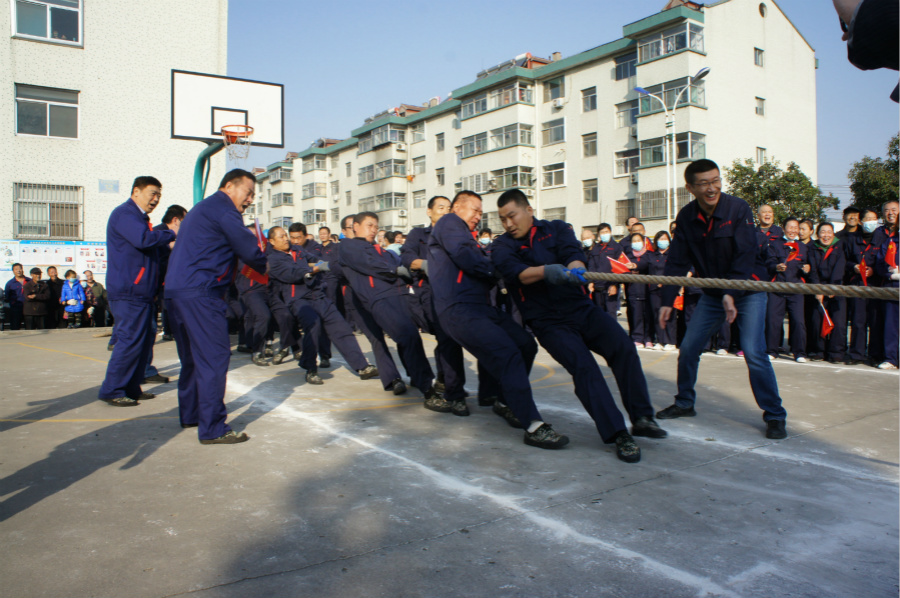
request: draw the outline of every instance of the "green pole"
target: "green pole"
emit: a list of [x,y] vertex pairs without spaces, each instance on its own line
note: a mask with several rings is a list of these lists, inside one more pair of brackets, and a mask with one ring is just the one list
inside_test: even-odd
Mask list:
[[[205,196],[206,184],[209,174],[209,158],[224,148],[223,142],[215,142],[209,144],[199,155],[195,164],[193,201],[194,205],[200,202]],[[206,175],[204,178],[204,170]]]

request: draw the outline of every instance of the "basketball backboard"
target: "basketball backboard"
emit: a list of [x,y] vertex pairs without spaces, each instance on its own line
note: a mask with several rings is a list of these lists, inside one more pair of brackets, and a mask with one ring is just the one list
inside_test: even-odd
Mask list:
[[171,82],[171,138],[215,142],[222,142],[221,127],[225,125],[249,125],[253,127],[252,146],[284,148],[284,85],[210,74],[173,70]]

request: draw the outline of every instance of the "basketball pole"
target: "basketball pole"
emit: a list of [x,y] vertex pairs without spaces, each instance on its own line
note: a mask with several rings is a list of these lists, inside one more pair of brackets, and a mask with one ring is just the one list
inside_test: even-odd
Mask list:
[[212,156],[222,150],[226,146],[221,142],[210,142],[206,148],[200,153],[195,164],[193,191],[193,204],[195,205],[204,199],[206,191],[206,186],[211,169],[209,161]]

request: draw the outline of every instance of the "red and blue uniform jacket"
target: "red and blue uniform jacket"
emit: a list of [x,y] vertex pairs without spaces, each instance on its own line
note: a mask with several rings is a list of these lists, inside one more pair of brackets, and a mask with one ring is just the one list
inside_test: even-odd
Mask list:
[[833,284],[838,285],[843,284],[846,268],[846,259],[843,241],[836,239],[835,243],[823,250],[814,242],[808,256],[810,265],[809,282],[816,284]]
[[453,212],[442,217],[433,227],[428,243],[429,278],[434,296],[435,308],[438,313],[456,304],[490,305],[490,290],[496,283],[495,267],[475,238],[475,234],[461,218]]
[[280,300],[289,305],[293,301],[299,299],[318,299],[324,297],[324,289],[323,274],[314,273],[309,264],[318,260],[299,246],[292,246],[288,252],[283,252],[272,249],[269,253],[269,278],[272,291]]
[[367,306],[380,299],[399,295],[397,268],[400,266],[400,258],[396,254],[368,241],[362,237],[342,241],[340,245],[339,258],[342,273],[355,293]]
[[144,213],[131,198],[115,208],[109,217],[106,236],[108,256],[106,278],[109,301],[126,300],[144,303],[152,303],[157,295],[161,284],[160,270],[161,254],[168,244],[175,240],[175,233],[169,230],[154,231],[151,225],[149,215]]
[[420,288],[429,285],[428,277],[422,270],[412,270],[411,266],[412,262],[418,259],[428,260],[428,242],[432,232],[432,226],[421,228],[413,228],[406,237],[404,244],[401,248],[400,256],[402,265],[411,271],[413,278],[413,287]]

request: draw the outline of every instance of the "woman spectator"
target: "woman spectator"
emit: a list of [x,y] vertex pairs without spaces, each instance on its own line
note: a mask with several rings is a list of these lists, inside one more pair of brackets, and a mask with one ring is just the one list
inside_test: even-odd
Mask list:
[[79,284],[77,274],[72,270],[68,270],[65,274],[66,281],[63,286],[60,301],[65,307],[65,313],[64,317],[68,323],[67,328],[71,329],[81,326],[81,319],[86,297],[83,287]]
[[799,229],[799,236],[800,242],[804,243],[810,249],[811,249],[815,240],[812,237],[815,225],[810,219],[805,219],[800,222]]
[[50,286],[45,282],[41,280],[42,272],[39,268],[35,267],[30,270],[31,280],[25,283],[23,292],[25,297],[23,313],[24,315],[25,329],[32,330],[41,330],[45,328],[45,322],[48,312],[48,301],[51,296]]
[[[659,231],[654,238],[653,245],[656,249],[651,255],[651,260],[649,266],[649,274],[663,276],[668,255],[668,249],[671,241],[669,233],[665,231]],[[654,346],[655,350],[672,351],[676,350],[677,318],[669,318],[665,328],[657,328],[656,334],[657,342]],[[652,322],[658,322],[658,316],[662,301],[661,293],[662,285],[656,284],[649,284],[649,296],[652,315]]]
[[[637,347],[653,348],[652,337],[653,318],[648,299],[648,292],[647,285],[643,283],[624,283],[627,306],[627,314],[631,337]],[[647,248],[647,241],[642,233],[633,233],[627,237],[628,241],[623,250],[624,255],[629,259],[628,268],[634,272],[644,274],[648,273],[653,254]]]
[[[586,263],[588,271],[600,273],[612,273],[610,258],[616,260],[622,255],[622,246],[612,238],[612,232],[610,224],[603,222],[598,227],[598,240],[591,243],[589,248],[586,244]],[[592,296],[594,303],[614,319],[618,310],[618,297],[619,287],[618,283],[597,281],[593,283]]]
[[[807,333],[814,351],[812,355],[814,359],[823,355],[830,363],[840,363],[844,360],[846,349],[846,301],[844,297],[815,295],[817,303],[811,316],[813,326]],[[835,237],[833,225],[827,222],[823,222],[818,225],[816,232],[817,238],[809,255],[810,268],[809,279],[811,283],[841,285],[844,279],[846,260],[841,241]],[[827,336],[827,344],[822,336],[823,328],[824,311],[826,311],[834,327]]]

